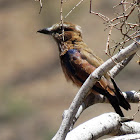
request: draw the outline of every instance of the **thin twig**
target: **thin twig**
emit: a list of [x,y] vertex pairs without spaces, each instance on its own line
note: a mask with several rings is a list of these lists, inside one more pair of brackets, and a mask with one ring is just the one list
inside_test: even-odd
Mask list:
[[92,10],[92,0],[90,0],[90,13],[98,16],[102,19],[107,22],[108,20],[109,22],[109,18],[106,16],[100,13],[94,12]]
[[66,18],[71,14],[73,10],[81,4],[84,0],[80,0],[70,11],[66,14],[65,18]]
[[140,66],[140,56],[137,52],[136,55],[138,58],[137,62]]
[[64,30],[63,21],[64,23],[63,18],[63,0],[61,0],[60,11],[60,21],[62,29],[62,39],[64,43]]
[[39,1],[40,2],[40,6],[39,15],[41,13],[43,5],[41,0],[36,0],[34,1]]
[[112,25],[111,28],[110,28],[107,40],[105,53],[111,55],[109,44],[110,42],[111,35],[113,27]]
[[140,105],[139,103],[137,111],[135,113],[132,117],[134,119],[135,116],[139,113],[140,109]]

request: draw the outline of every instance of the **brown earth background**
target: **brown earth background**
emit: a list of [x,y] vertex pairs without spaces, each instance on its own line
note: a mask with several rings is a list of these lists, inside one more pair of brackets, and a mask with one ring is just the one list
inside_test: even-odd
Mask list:
[[[72,83],[68,83],[65,79],[60,66],[57,45],[51,37],[36,33],[36,31],[42,28],[50,26],[60,20],[60,1],[50,0],[43,1],[43,8],[41,14],[39,14],[39,3],[32,0],[31,1],[25,0],[0,0],[0,140],[47,140],[51,139],[58,129],[62,119],[62,114],[64,110],[68,108],[78,90]],[[81,25],[83,32],[83,37],[86,43],[101,57],[105,60],[109,59],[104,52],[106,43],[108,30],[104,31],[105,27],[102,20],[94,15],[89,14],[89,1],[85,0],[80,6],[76,8],[73,12],[66,20],[79,25]],[[131,63],[115,78],[122,91],[136,90],[140,90],[140,66],[136,65],[137,57],[135,57]],[[114,111],[109,104],[98,104],[91,107],[84,112],[76,124],[77,125],[91,118],[106,112]],[[112,7],[117,2],[114,0],[99,0],[94,2],[94,6],[93,4],[94,11],[101,12],[112,18],[114,11],[120,9],[112,9]],[[64,15],[79,1],[77,0],[69,0],[64,6]],[[132,104],[132,110],[128,112],[124,111],[126,116],[131,116],[137,109],[137,104]],[[117,32],[112,35],[118,40],[121,36]],[[135,121],[140,121],[140,113],[135,117]],[[135,21],[137,15],[134,15],[131,20]]]

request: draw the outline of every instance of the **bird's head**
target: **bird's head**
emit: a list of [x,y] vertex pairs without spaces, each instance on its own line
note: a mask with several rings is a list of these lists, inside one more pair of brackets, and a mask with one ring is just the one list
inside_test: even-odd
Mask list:
[[[82,33],[81,28],[81,27],[77,25],[67,22],[62,23],[64,24],[58,23],[57,23],[48,28],[45,28],[37,31],[37,32],[49,35],[52,35],[54,39],[55,39],[58,44],[61,44],[62,42],[73,43],[75,41],[80,41],[82,40],[81,31]],[[64,35],[63,33],[64,30]]]

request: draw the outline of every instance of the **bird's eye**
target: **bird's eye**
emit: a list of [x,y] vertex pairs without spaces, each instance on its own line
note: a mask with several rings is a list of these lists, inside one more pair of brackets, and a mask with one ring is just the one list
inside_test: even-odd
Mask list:
[[[63,30],[62,26],[58,28],[53,31],[54,34],[58,34],[61,35]],[[67,31],[73,31],[73,29],[69,27],[68,29],[68,27],[64,27],[64,32]]]
[[61,26],[59,30],[61,30],[61,32],[64,28],[64,31],[72,31],[73,29],[69,27],[63,27]]
[[64,31],[72,31],[72,28],[64,28]]

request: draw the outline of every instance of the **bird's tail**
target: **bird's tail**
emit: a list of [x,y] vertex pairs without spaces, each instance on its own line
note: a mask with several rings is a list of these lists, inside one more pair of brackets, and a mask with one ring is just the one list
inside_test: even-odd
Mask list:
[[119,105],[119,102],[116,96],[114,96],[108,93],[106,93],[106,97],[107,97],[110,103],[114,109],[116,113],[120,115],[122,117],[124,117],[124,115]]
[[112,81],[113,83],[114,85],[115,83],[114,87],[116,91],[115,95],[114,96],[110,94],[107,90],[102,89],[96,86],[93,86],[93,89],[97,92],[107,97],[110,103],[116,112],[118,114],[122,117],[124,117],[124,115],[120,107],[121,106],[125,109],[127,110],[130,109],[130,105],[129,104],[126,100],[121,93],[120,89],[118,88],[114,81]]
[[114,80],[114,79],[111,78],[111,80],[114,86],[115,90],[115,95],[117,96],[119,103],[120,106],[127,110],[130,109],[131,109],[131,107],[129,103],[127,101],[122,94],[121,90],[119,89]]
[[108,91],[100,88],[96,86],[93,86],[93,89],[97,92],[107,97],[107,98],[112,106],[116,112],[118,114],[122,117],[124,117],[123,113],[120,107],[119,101],[117,97],[118,96],[115,96],[111,95]]

